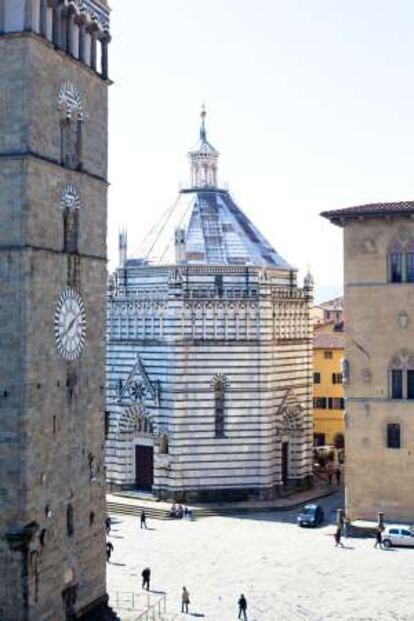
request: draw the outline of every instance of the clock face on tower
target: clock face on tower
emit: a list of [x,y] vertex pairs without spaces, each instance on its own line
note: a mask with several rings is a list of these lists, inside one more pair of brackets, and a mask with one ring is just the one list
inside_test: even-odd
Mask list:
[[75,291],[71,289],[65,289],[60,296],[56,307],[55,316],[55,333],[58,351],[63,358],[67,360],[74,360],[80,356],[84,345],[86,326],[86,320],[84,304],[79,294]]

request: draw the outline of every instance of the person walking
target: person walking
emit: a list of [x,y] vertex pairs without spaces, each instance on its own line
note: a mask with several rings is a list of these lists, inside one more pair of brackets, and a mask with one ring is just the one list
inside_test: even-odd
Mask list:
[[183,586],[182,593],[182,605],[181,612],[184,613],[188,614],[188,607],[190,603],[190,599],[189,592],[185,586]]
[[147,529],[146,516],[145,512],[146,511],[142,510],[140,516],[140,526],[141,530],[143,528]]
[[106,544],[106,552],[107,562],[110,562],[110,559],[114,548],[112,542],[108,541]]
[[244,621],[247,621],[247,601],[243,593],[241,595],[238,601],[239,611],[238,618],[241,619],[243,614],[243,617]]
[[329,462],[327,468],[327,484],[330,486],[332,484],[333,472],[333,467],[331,462]]
[[343,543],[341,542],[342,530],[341,526],[338,525],[334,535],[335,543],[335,547],[342,546],[340,547],[344,547]]
[[147,568],[144,568],[141,575],[142,575],[142,589],[146,589],[148,592],[150,588],[150,582],[151,572],[150,568],[146,567]]
[[337,485],[339,486],[341,481],[341,470],[339,466],[338,465],[335,471]]
[[105,525],[107,534],[109,534],[111,529],[111,520],[110,516],[106,516],[105,521]]
[[382,549],[383,549],[382,538],[382,527],[379,525],[378,524],[376,531],[376,541],[374,545],[374,548],[377,548],[378,546]]

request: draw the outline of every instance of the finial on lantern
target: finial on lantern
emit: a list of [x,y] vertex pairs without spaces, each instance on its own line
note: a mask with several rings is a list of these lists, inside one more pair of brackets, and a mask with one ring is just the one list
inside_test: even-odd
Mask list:
[[206,133],[205,120],[207,113],[206,111],[204,102],[203,101],[201,113],[200,115],[202,120],[201,122],[200,137],[200,138],[203,141],[207,140],[206,139]]

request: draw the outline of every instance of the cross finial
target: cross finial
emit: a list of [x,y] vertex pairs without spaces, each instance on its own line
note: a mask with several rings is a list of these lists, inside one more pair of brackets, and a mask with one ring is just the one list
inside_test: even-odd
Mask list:
[[207,113],[206,111],[204,102],[203,101],[201,113],[200,115],[202,120],[201,123],[200,135],[200,139],[204,141],[206,140],[206,133],[205,120]]

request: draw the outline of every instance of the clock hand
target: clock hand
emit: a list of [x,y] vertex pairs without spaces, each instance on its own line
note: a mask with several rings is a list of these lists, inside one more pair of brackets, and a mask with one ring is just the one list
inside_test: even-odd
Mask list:
[[81,315],[83,313],[79,312],[70,322],[66,330],[61,334],[62,338],[64,337],[69,333],[72,328],[74,324]]

